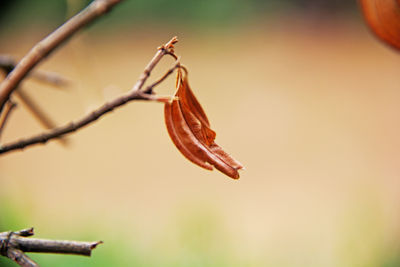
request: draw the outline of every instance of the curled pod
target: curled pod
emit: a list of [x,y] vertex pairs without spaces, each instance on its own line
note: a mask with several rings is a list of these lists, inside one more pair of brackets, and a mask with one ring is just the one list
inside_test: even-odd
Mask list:
[[239,175],[238,170],[244,168],[241,164],[227,153],[219,146],[214,142],[216,134],[210,127],[209,121],[203,109],[191,90],[188,82],[186,70],[179,68],[177,75],[177,89],[176,96],[178,97],[171,102],[165,103],[165,107],[164,112],[167,129],[172,141],[181,153],[188,159],[195,164],[211,171],[214,167],[231,178],[238,179]]
[[361,7],[362,12],[366,21],[368,25],[375,34],[377,36],[383,41],[394,48],[400,51],[400,0],[359,0]]

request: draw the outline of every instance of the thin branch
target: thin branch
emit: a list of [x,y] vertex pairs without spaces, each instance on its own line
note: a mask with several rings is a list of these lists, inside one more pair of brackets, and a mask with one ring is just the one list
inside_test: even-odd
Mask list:
[[86,256],[90,256],[93,249],[98,245],[102,243],[102,241],[92,242],[68,241],[62,241],[42,239],[25,238],[33,235],[33,228],[28,229],[15,232],[4,232],[0,233],[0,254],[13,260],[21,266],[24,267],[38,267],[38,265],[23,253],[28,252],[49,253],[72,254]]
[[173,45],[177,42],[177,38],[173,37],[169,42],[160,48],[158,50],[145,69],[144,72],[130,91],[126,94],[104,104],[97,109],[86,115],[74,122],[71,122],[63,126],[55,128],[47,132],[36,135],[29,138],[20,140],[2,145],[0,148],[0,154],[27,147],[35,144],[44,143],[52,139],[61,137],[67,134],[75,131],[95,121],[107,113],[133,100],[150,100],[163,102],[165,98],[159,98],[156,96],[151,94],[153,88],[163,81],[181,64],[177,60],[173,67],[168,70],[159,80],[148,86],[143,91],[142,89],[145,82],[150,75],[151,72],[164,55],[172,53]]
[[36,44],[17,65],[13,70],[0,85],[0,113],[1,113],[5,104],[18,85],[33,68],[56,48],[84,26],[91,22],[98,17],[104,14],[121,1],[122,0],[94,0],[92,3],[53,32],[41,41]]
[[[19,88],[15,93],[15,94],[18,98],[37,120],[45,129],[52,129],[56,127],[55,123],[42,109],[23,89],[24,88]],[[64,138],[57,139],[62,145],[66,145],[68,144],[68,140]]]
[[[57,126],[53,121],[31,97],[20,87],[15,93],[19,99],[24,105],[39,122],[46,129],[51,129]],[[58,87],[62,86],[66,86],[68,83],[67,79],[55,73],[45,72],[47,71],[36,70],[29,75],[39,81],[48,83]],[[0,69],[3,69],[6,74],[8,74],[14,69],[16,65],[15,61],[12,57],[5,55],[0,55]],[[15,105],[13,102],[8,101],[8,103],[12,103],[12,105],[7,104],[4,111],[5,115],[4,119],[7,119],[11,110]],[[63,145],[67,145],[68,140],[64,138],[61,138],[57,140]],[[0,138],[4,125],[5,121],[4,120],[0,122]]]
[[153,90],[152,89],[161,83],[179,67],[181,66],[180,61],[181,60],[177,57],[176,56],[176,61],[172,67],[160,78],[156,81],[154,82],[144,90],[145,93],[152,94],[153,92]]
[[71,81],[57,73],[47,71],[39,70],[35,70],[29,74],[29,77],[41,82],[47,83],[47,84],[56,86],[56,88],[65,87],[71,83]]
[[20,250],[19,249],[9,248],[7,251],[6,257],[16,262],[16,263],[22,267],[38,267],[40,266]]
[[[29,78],[32,78],[40,82],[46,83],[57,87],[65,87],[72,82],[68,79],[57,73],[41,70],[34,70],[29,73]],[[0,69],[2,69],[7,76],[13,69],[14,69],[17,64],[17,61],[12,57],[8,55],[4,55],[0,54]]]
[[53,253],[66,254],[70,254],[86,256],[90,256],[92,251],[98,244],[102,243],[101,241],[93,242],[66,241],[53,240],[37,239],[29,239],[16,237],[15,241],[21,249],[25,252]]
[[154,68],[159,62],[164,55],[169,54],[169,55],[173,54],[174,44],[176,44],[178,41],[177,37],[175,36],[168,42],[164,45],[160,47],[159,47],[157,52],[152,59],[145,68],[143,72],[131,90],[132,91],[136,91],[140,90],[147,79],[150,75],[151,72]]
[[18,235],[24,237],[29,237],[34,235],[34,229],[32,226],[31,228],[23,229],[19,231],[15,232]]
[[36,144],[43,143],[43,144],[52,139],[61,137],[77,130],[95,121],[102,116],[107,113],[113,110],[113,109],[133,100],[153,100],[150,95],[141,92],[135,91],[135,92],[119,97],[119,98],[109,102],[78,120],[74,122],[70,122],[63,126],[55,128],[47,132],[42,133],[31,137],[26,139],[22,139],[17,141],[2,145],[1,144],[0,151],[0,155],[13,150],[22,149],[28,146]]
[[10,100],[9,100],[6,105],[4,112],[4,115],[1,117],[0,122],[0,138],[8,119],[10,116],[12,112],[17,105],[16,103]]
[[45,113],[41,108],[23,89],[24,88],[19,88],[15,93],[18,98],[23,104],[33,115],[42,126],[46,129],[50,129],[55,127],[56,125]]

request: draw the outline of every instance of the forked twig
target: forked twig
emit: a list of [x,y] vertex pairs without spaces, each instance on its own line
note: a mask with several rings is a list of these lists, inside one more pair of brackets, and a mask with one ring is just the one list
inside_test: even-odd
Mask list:
[[173,38],[164,45],[160,47],[159,47],[157,52],[152,59],[145,68],[143,72],[140,76],[138,80],[135,84],[131,90],[132,91],[136,91],[140,90],[147,79],[150,76],[151,72],[154,68],[159,62],[163,56],[167,54],[169,55],[173,55],[173,57],[177,60],[178,60],[177,56],[174,55],[174,46],[178,41],[177,37],[175,35]]
[[[173,50],[174,44],[178,41],[176,37],[174,37],[163,46],[159,48],[155,55],[146,67],[144,71],[140,76],[138,80],[128,93],[106,103],[90,113],[84,116],[80,119],[74,122],[70,122],[63,126],[55,128],[47,132],[33,136],[32,137],[5,144],[0,147],[0,154],[27,147],[28,146],[40,143],[45,143],[49,140],[61,137],[67,134],[75,131],[95,121],[102,116],[116,108],[123,105],[128,102],[135,100],[153,100],[162,102],[166,99],[156,97],[158,96],[152,94],[152,89],[166,79],[180,64],[178,59],[175,63],[160,79],[143,89],[143,86],[154,68],[164,55],[171,54]],[[175,55],[174,58],[178,58]]]
[[156,81],[150,86],[148,87],[148,91],[145,93],[152,93],[152,89],[162,82],[170,75],[179,67],[181,66],[179,57],[176,57],[174,54],[176,60],[175,64],[160,78]]
[[16,232],[4,232],[0,233],[0,254],[13,260],[22,267],[36,267],[40,266],[23,253],[27,252],[48,253],[68,254],[72,254],[86,256],[90,256],[93,249],[98,245],[102,243],[102,241],[92,242],[68,241],[64,241],[41,239],[26,238],[34,235],[33,227]]
[[[53,129],[56,125],[51,118],[40,106],[19,86],[19,89],[14,91],[17,97],[24,105],[29,111],[39,122],[46,129]],[[57,87],[65,87],[69,82],[67,79],[60,75],[55,73],[39,70],[31,72],[29,76],[41,82],[47,83]],[[8,75],[15,67],[17,63],[12,57],[5,55],[0,55],[0,68]],[[10,107],[7,103],[4,111],[5,115],[5,120],[9,115],[10,110],[6,107]],[[57,140],[63,145],[67,145],[68,140],[64,138],[61,138]],[[0,122],[0,137],[2,131],[4,128],[4,124]],[[16,105],[12,102],[14,106],[11,106],[12,108]]]
[[[19,89],[14,92],[19,100],[20,100],[29,111],[39,122],[46,129],[51,129],[57,126],[56,125],[48,114],[30,97],[28,93],[24,92],[23,88],[19,85]],[[49,72],[40,70],[32,71],[29,76],[37,80],[38,81],[50,84],[56,87],[65,87],[69,82],[66,78],[56,73]],[[17,63],[13,58],[7,55],[0,55],[0,68],[8,75],[15,67]],[[68,141],[66,138],[61,138],[57,140],[63,145],[67,145]],[[9,115],[9,111],[6,106],[5,112],[4,112],[7,117]],[[0,122],[0,136],[3,128]]]
[[57,47],[80,29],[98,17],[104,14],[121,1],[122,0],[94,0],[92,3],[57,29],[41,41],[36,44],[17,65],[13,70],[0,85],[0,113],[2,112],[5,104],[18,85],[31,70]]

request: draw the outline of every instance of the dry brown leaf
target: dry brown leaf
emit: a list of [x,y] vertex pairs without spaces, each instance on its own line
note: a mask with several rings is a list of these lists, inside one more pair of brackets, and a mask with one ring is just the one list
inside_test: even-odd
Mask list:
[[216,134],[210,127],[209,121],[203,109],[191,90],[188,82],[186,70],[179,67],[177,74],[177,89],[176,96],[178,97],[171,102],[166,103],[164,112],[165,116],[165,120],[168,132],[173,142],[181,153],[188,159],[194,163],[208,170],[212,170],[213,166],[220,171],[232,178],[237,179],[239,178],[238,170],[244,168],[239,162],[233,158],[214,142]]
[[361,7],[366,21],[369,26],[376,35],[382,40],[393,47],[400,50],[400,0],[360,0]]

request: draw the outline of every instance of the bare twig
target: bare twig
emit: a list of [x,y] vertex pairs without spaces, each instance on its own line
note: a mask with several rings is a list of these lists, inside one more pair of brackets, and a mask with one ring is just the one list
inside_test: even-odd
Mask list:
[[[164,55],[169,54],[169,55],[173,54],[174,44],[176,44],[178,41],[177,37],[175,36],[168,42],[164,45],[160,47],[159,47],[157,52],[152,59],[145,68],[143,72],[131,90],[131,91],[135,91],[140,90],[147,79],[150,75],[151,72],[161,59]],[[177,59],[176,55],[174,59]]]
[[21,266],[24,267],[36,267],[40,266],[23,253],[26,252],[51,253],[68,254],[72,254],[86,256],[90,256],[93,249],[98,245],[102,243],[102,241],[92,242],[68,241],[63,241],[40,239],[25,238],[33,235],[33,228],[31,228],[15,232],[4,232],[0,233],[0,254],[13,260]]
[[[22,88],[20,88],[14,92],[19,99],[25,106],[42,125],[46,129],[53,129],[56,125],[52,120],[43,110],[29,95],[29,94],[24,92]],[[40,81],[44,82],[49,83],[58,87],[67,85],[67,80],[61,76],[57,74],[38,70],[31,73],[30,76]],[[0,67],[7,75],[14,69],[16,64],[14,59],[12,57],[5,55],[0,55]],[[11,110],[8,108],[12,108],[16,105],[9,100],[8,102],[13,104],[11,106],[8,104],[6,105],[4,115],[5,115],[4,119],[8,117]],[[57,140],[63,145],[67,145],[67,139],[61,138]],[[4,120],[0,123],[0,137],[5,122]]]
[[173,37],[170,41],[160,48],[158,50],[145,69],[143,73],[130,91],[126,94],[106,103],[90,113],[84,116],[80,119],[74,122],[71,122],[63,126],[55,128],[47,132],[33,136],[32,137],[5,144],[0,147],[0,154],[27,147],[28,146],[40,143],[45,143],[49,140],[60,137],[77,130],[95,121],[105,114],[120,106],[121,106],[130,101],[137,100],[154,100],[163,102],[164,100],[152,94],[153,88],[166,79],[180,64],[178,59],[175,63],[160,79],[143,89],[142,89],[145,82],[150,75],[151,72],[164,55],[172,53],[173,45],[178,41],[176,37]]
[[113,109],[133,100],[152,100],[151,95],[137,91],[131,93],[120,97],[119,98],[109,102],[92,112],[78,120],[74,122],[71,122],[63,126],[55,128],[47,132],[39,134],[29,138],[20,140],[6,144],[0,146],[0,154],[12,151],[13,150],[22,149],[28,146],[40,143],[45,143],[49,140],[61,137],[67,134],[75,131],[95,121],[102,116],[107,113],[113,110]]
[[56,48],[81,28],[100,16],[104,14],[121,1],[122,0],[94,0],[91,4],[69,20],[41,41],[36,44],[17,65],[13,70],[0,85],[0,113],[1,113],[5,104],[14,90],[16,89],[18,85],[29,72],[42,60],[47,56]]
[[40,82],[42,82],[46,83],[50,85],[55,85],[56,87],[57,88],[64,87],[64,88],[71,83],[71,81],[57,73],[47,71],[39,70],[35,70],[29,74],[29,77],[34,79]]
[[24,88],[19,88],[15,93],[18,98],[24,105],[33,115],[40,123],[44,128],[49,129],[53,128],[55,127],[55,123],[48,117],[37,103],[22,89]]
[[6,104],[4,112],[0,119],[0,138],[9,117],[10,117],[11,113],[16,106],[17,106],[16,103],[10,100]]
[[[70,80],[64,77],[57,73],[47,71],[39,70],[35,70],[31,72],[30,71],[29,77],[34,79],[40,82],[42,82],[59,87],[63,87],[67,86],[70,82]],[[0,53],[0,69],[2,69],[7,76],[13,69],[14,69],[17,64],[17,61],[12,57],[8,55],[1,55]]]
[[7,250],[7,254],[5,256],[14,261],[19,265],[22,267],[39,267],[39,265],[31,259],[19,249],[10,248]]
[[176,61],[174,65],[160,78],[156,81],[148,88],[151,90],[146,93],[152,93],[152,89],[165,80],[168,76],[172,74],[175,69],[181,66],[180,61],[181,60],[177,57],[175,57]]
[[[45,129],[51,129],[56,127],[56,125],[53,121],[42,109],[23,89],[24,88],[19,88],[15,93],[15,94],[21,101],[28,110],[29,110]],[[58,141],[62,144],[67,146],[68,140],[64,138],[59,138]]]

